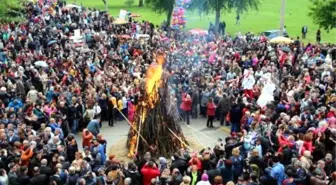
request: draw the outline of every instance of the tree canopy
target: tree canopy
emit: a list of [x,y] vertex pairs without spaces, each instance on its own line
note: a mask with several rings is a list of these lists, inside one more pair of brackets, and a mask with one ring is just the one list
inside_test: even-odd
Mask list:
[[216,28],[218,28],[218,26],[220,19],[221,13],[225,11],[229,12],[230,11],[235,10],[238,15],[243,13],[247,11],[252,8],[253,9],[258,9],[258,6],[260,2],[259,0],[192,0],[192,5],[191,7],[196,10],[200,13],[200,15],[209,13],[214,12],[216,13],[215,22]]
[[146,6],[148,6],[153,10],[159,13],[166,13],[167,15],[167,23],[170,24],[173,11],[175,3],[175,0],[145,0]]
[[311,5],[310,7],[309,16],[313,19],[314,23],[319,25],[320,27],[325,29],[328,30],[336,28],[336,0],[311,0]]
[[0,7],[0,23],[17,22],[24,20],[24,10],[23,1],[21,0],[1,0]]

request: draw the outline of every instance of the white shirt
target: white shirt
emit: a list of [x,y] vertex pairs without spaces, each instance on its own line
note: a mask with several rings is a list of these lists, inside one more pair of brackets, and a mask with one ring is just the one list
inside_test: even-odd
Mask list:
[[127,107],[127,102],[128,104],[127,99],[126,97],[122,97],[123,109],[126,109]]
[[95,105],[93,108],[94,112],[95,115],[99,115],[101,113],[101,109],[99,105]]

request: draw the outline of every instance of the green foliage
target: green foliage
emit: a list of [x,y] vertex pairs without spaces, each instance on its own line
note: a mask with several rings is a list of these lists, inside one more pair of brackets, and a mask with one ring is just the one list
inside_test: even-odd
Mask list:
[[129,6],[133,5],[134,1],[135,0],[126,0],[125,3],[128,7]]
[[154,11],[160,13],[166,13],[171,9],[173,9],[175,4],[175,0],[145,0],[146,6],[148,6]]
[[23,5],[24,1],[22,0],[1,0],[0,7],[0,23],[16,22],[20,22],[24,20],[24,13],[25,9]]
[[146,6],[150,7],[152,10],[158,13],[165,13],[167,14],[167,18],[166,20],[169,25],[170,23],[171,18],[175,3],[175,0],[145,0]]
[[316,25],[317,23],[320,27],[325,29],[329,31],[330,30],[336,28],[336,0],[311,0],[311,5],[309,9],[310,10],[308,14],[313,20]]
[[246,12],[250,9],[253,9],[258,10],[258,6],[260,3],[260,1],[258,0],[230,0],[229,5],[229,7],[235,10],[237,14],[241,14]]
[[261,2],[258,0],[192,0],[191,9],[198,11],[199,15],[207,14],[211,13],[215,11],[226,12],[230,12],[234,10],[239,14],[241,14],[248,11],[249,9],[253,9],[258,10],[258,6]]

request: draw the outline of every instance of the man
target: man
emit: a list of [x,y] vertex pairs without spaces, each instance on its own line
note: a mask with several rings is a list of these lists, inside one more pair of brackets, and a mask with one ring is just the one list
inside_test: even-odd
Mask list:
[[222,127],[224,124],[224,122],[227,126],[230,124],[226,123],[226,120],[225,119],[227,115],[230,110],[231,106],[231,97],[229,96],[225,93],[223,93],[223,97],[221,99],[218,104],[218,109],[220,113],[220,123]]
[[192,118],[197,119],[198,115],[198,111],[199,97],[199,92],[194,86],[192,96]]
[[43,185],[48,184],[47,178],[46,175],[42,174],[40,174],[40,171],[38,167],[34,167],[33,171],[34,177],[30,179],[30,184],[33,185]]
[[52,169],[49,167],[47,165],[48,162],[47,159],[42,159],[41,161],[40,174],[45,175],[47,177],[47,181],[49,181],[49,176],[53,175],[52,174]]
[[20,141],[19,140],[18,136],[16,136],[13,129],[9,129],[8,132],[8,142],[11,144],[15,143],[16,141]]
[[100,120],[98,117],[97,119],[91,120],[88,125],[87,128],[95,137],[100,133]]
[[11,185],[19,185],[18,177],[17,172],[17,167],[14,163],[10,163],[12,164],[9,164],[10,172],[9,170],[8,177],[8,184]]
[[103,145],[99,143],[97,139],[95,139],[93,140],[93,144],[92,151],[90,152],[97,151],[97,154],[99,154],[100,158],[99,160],[101,165],[104,165],[106,160],[106,157],[104,147]]
[[142,167],[141,172],[143,176],[143,185],[151,185],[151,180],[154,179],[160,175],[160,171],[152,161],[150,161],[143,166],[145,167]]
[[274,156],[272,157],[273,167],[272,165],[271,169],[266,169],[266,172],[270,174],[270,175],[273,179],[277,180],[277,184],[280,185],[282,185],[283,181],[285,178],[285,171],[284,171],[285,169],[283,165],[279,162],[279,158],[278,156]]
[[294,182],[298,184],[299,185],[307,185],[307,175],[305,169],[304,170],[301,166],[301,161],[298,160],[294,162],[294,167],[296,171],[295,178],[294,177]]
[[331,177],[331,175],[335,170],[336,172],[336,163],[333,159],[332,161],[332,154],[328,153],[329,154],[326,154],[325,158],[324,162],[325,160],[325,169],[324,167],[325,172],[327,175],[327,176]]
[[301,32],[302,34],[302,39],[305,39],[306,37],[306,35],[308,31],[308,29],[306,25],[305,24],[302,28]]

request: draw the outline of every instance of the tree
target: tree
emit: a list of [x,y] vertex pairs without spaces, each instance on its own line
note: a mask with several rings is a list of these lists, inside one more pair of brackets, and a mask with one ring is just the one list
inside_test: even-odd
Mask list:
[[166,13],[167,16],[166,20],[168,25],[170,25],[173,11],[175,3],[175,0],[146,0],[146,6],[148,6],[153,10],[156,12],[161,13]]
[[192,4],[191,6],[192,8],[197,10],[200,14],[200,15],[205,14],[212,13],[210,12],[215,12],[215,30],[218,31],[218,28],[220,20],[220,15],[221,17],[222,12],[227,11],[235,10],[237,14],[242,14],[242,13],[247,11],[251,8],[256,9],[258,9],[259,1],[260,0],[192,0]]
[[25,9],[23,5],[23,1],[19,0],[1,0],[0,7],[0,23],[4,23],[15,22],[20,22],[24,20],[24,15]]
[[139,0],[139,7],[143,7],[144,5],[144,1],[143,0]]
[[311,5],[309,8],[310,10],[308,14],[313,20],[314,23],[319,25],[320,27],[325,29],[328,30],[336,28],[336,0],[311,0]]

